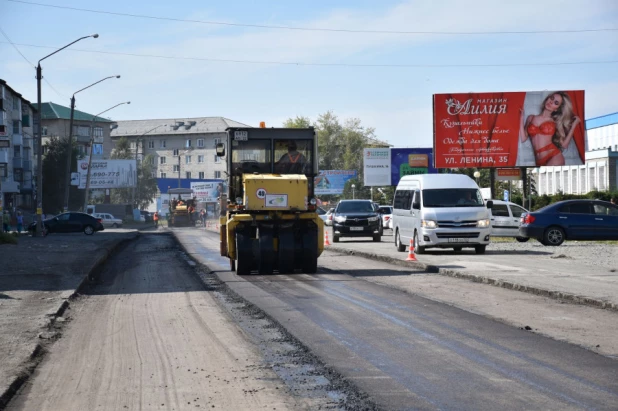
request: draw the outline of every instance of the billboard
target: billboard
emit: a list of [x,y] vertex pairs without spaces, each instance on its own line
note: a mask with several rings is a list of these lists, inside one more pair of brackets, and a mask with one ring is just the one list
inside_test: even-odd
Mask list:
[[363,148],[364,170],[364,186],[391,186],[391,155],[390,148]]
[[391,148],[391,186],[397,186],[401,177],[408,175],[436,173],[438,172],[433,165],[433,148]]
[[514,92],[437,94],[433,96],[434,126],[434,151],[436,168],[463,168],[528,167],[574,165],[584,164],[585,152],[584,91],[538,91],[534,92]]
[[338,194],[343,194],[345,183],[349,180],[357,177],[357,170],[322,170],[314,179],[314,187],[315,195]]
[[[136,186],[136,160],[100,160],[92,160],[90,178],[90,189],[113,188],[130,188]],[[78,160],[79,184],[80,189],[86,189],[88,166],[88,159]]]
[[215,182],[190,182],[190,188],[194,191],[193,195],[197,200],[199,202],[216,202],[218,198],[223,191],[223,182],[213,181]]

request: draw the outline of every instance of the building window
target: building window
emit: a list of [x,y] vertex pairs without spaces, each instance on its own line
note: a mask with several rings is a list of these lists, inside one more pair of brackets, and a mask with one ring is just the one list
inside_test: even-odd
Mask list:
[[191,172],[186,172],[186,177],[187,179],[191,179]]
[[204,172],[199,172],[198,174],[198,178],[200,179],[204,179],[205,178],[204,176]]
[[136,143],[135,141],[131,141],[130,144],[130,149],[135,150],[136,148]]
[[149,141],[148,142],[148,148],[150,149],[154,149],[155,147],[155,142],[151,140]]
[[173,156],[178,156],[179,154],[179,149],[173,149]]
[[42,134],[43,136],[47,136],[48,134],[48,129],[47,127],[43,127],[42,130]]
[[197,147],[199,148],[203,148],[204,146],[204,139],[197,139]]
[[149,156],[147,157],[149,160],[149,164],[154,165],[155,165],[155,157],[153,156]]
[[74,125],[73,128],[73,134],[76,136],[82,136],[86,137],[90,136],[90,128],[87,126],[80,126]]
[[8,173],[8,164],[6,163],[0,163],[0,177],[7,177]]
[[43,155],[47,155],[49,148],[47,144],[43,146]]
[[18,110],[19,108],[19,99],[16,97],[14,97],[13,100],[13,110]]
[[185,163],[187,164],[191,164],[191,156],[189,155],[187,156],[185,156]]
[[164,156],[160,157],[160,164],[166,164],[166,158],[167,157]]
[[204,155],[198,155],[198,163],[204,163]]
[[160,148],[166,148],[166,140],[160,140]]
[[221,139],[219,138],[215,138],[214,141],[214,143],[215,149],[217,145],[221,143]]
[[220,163],[221,159],[220,157],[215,154],[214,157],[214,162],[216,163]]
[[21,146],[15,145],[14,148],[14,157],[19,158],[21,157]]
[[162,171],[160,173],[160,178],[166,178],[166,173]]
[[179,172],[180,170],[180,169],[179,165],[173,165],[173,172]]
[[191,139],[187,139],[186,142],[186,146],[184,147],[189,148],[192,146],[192,142]]
[[151,174],[152,178],[156,178],[156,171],[152,171]]
[[21,134],[20,131],[20,121],[18,120],[13,120],[13,134]]
[[101,127],[94,127],[93,130],[93,135],[96,137],[102,137],[103,135],[103,128]]
[[221,171],[215,171],[214,174],[214,178],[216,179],[220,179],[221,177]]

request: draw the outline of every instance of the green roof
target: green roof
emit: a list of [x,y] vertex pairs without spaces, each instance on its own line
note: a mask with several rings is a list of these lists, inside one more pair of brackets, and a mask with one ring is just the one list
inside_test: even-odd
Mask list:
[[[70,120],[70,107],[66,107],[52,102],[42,103],[42,109],[41,116],[42,120],[61,119]],[[111,123],[114,121],[100,117],[96,117],[92,114],[86,113],[78,110],[74,110],[74,120],[81,121],[92,121],[94,116],[96,122],[106,122]],[[38,104],[34,102],[33,106],[38,110]]]

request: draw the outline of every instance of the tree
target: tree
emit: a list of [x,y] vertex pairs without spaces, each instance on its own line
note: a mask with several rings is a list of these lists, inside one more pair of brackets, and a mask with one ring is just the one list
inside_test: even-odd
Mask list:
[[[43,196],[44,212],[47,214],[57,214],[63,210],[66,178],[66,161],[68,141],[65,139],[60,139],[56,137],[52,137],[45,145],[46,149],[46,153],[42,160],[43,186]],[[69,210],[79,210],[83,204],[83,191],[78,189],[77,186],[69,186]],[[71,170],[77,170],[77,164],[78,150],[74,146],[71,153]]]
[[[155,158],[152,154],[148,154],[137,166],[137,186],[134,188],[126,188],[112,189],[110,194],[112,203],[123,204],[129,204],[134,200],[134,206],[140,209],[145,208],[154,201],[157,193],[157,178],[153,175]],[[118,140],[111,156],[112,159],[134,159],[136,154],[132,152],[129,140],[124,137]]]

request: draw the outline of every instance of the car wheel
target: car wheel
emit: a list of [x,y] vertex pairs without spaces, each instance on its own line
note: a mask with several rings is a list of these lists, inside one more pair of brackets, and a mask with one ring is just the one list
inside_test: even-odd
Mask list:
[[92,235],[95,231],[93,227],[90,225],[88,225],[84,227],[84,234],[88,235]]
[[405,248],[407,248],[401,242],[400,236],[398,231],[397,230],[395,237],[395,243],[397,251],[401,252],[405,252]]
[[461,252],[463,248],[464,247],[457,246],[459,247],[455,247],[453,248],[454,252]]
[[475,249],[476,254],[484,254],[486,251],[486,245],[477,245],[476,244]]
[[516,237],[516,240],[521,243],[527,242],[530,239],[527,237]]
[[553,226],[546,229],[543,238],[544,242],[551,246],[559,246],[564,242],[565,238],[565,234],[563,229],[557,226]]
[[373,241],[376,242],[380,242],[381,240],[381,235],[379,234],[377,234],[373,236]]
[[333,242],[337,243],[338,241],[339,243],[340,237],[341,236],[334,234],[333,234]]
[[417,245],[419,244],[418,239],[418,234],[419,233],[415,232],[414,237],[414,245],[415,253],[418,254],[425,254],[425,247]]
[[116,228],[119,226],[115,223],[113,223],[112,226],[112,228]]

